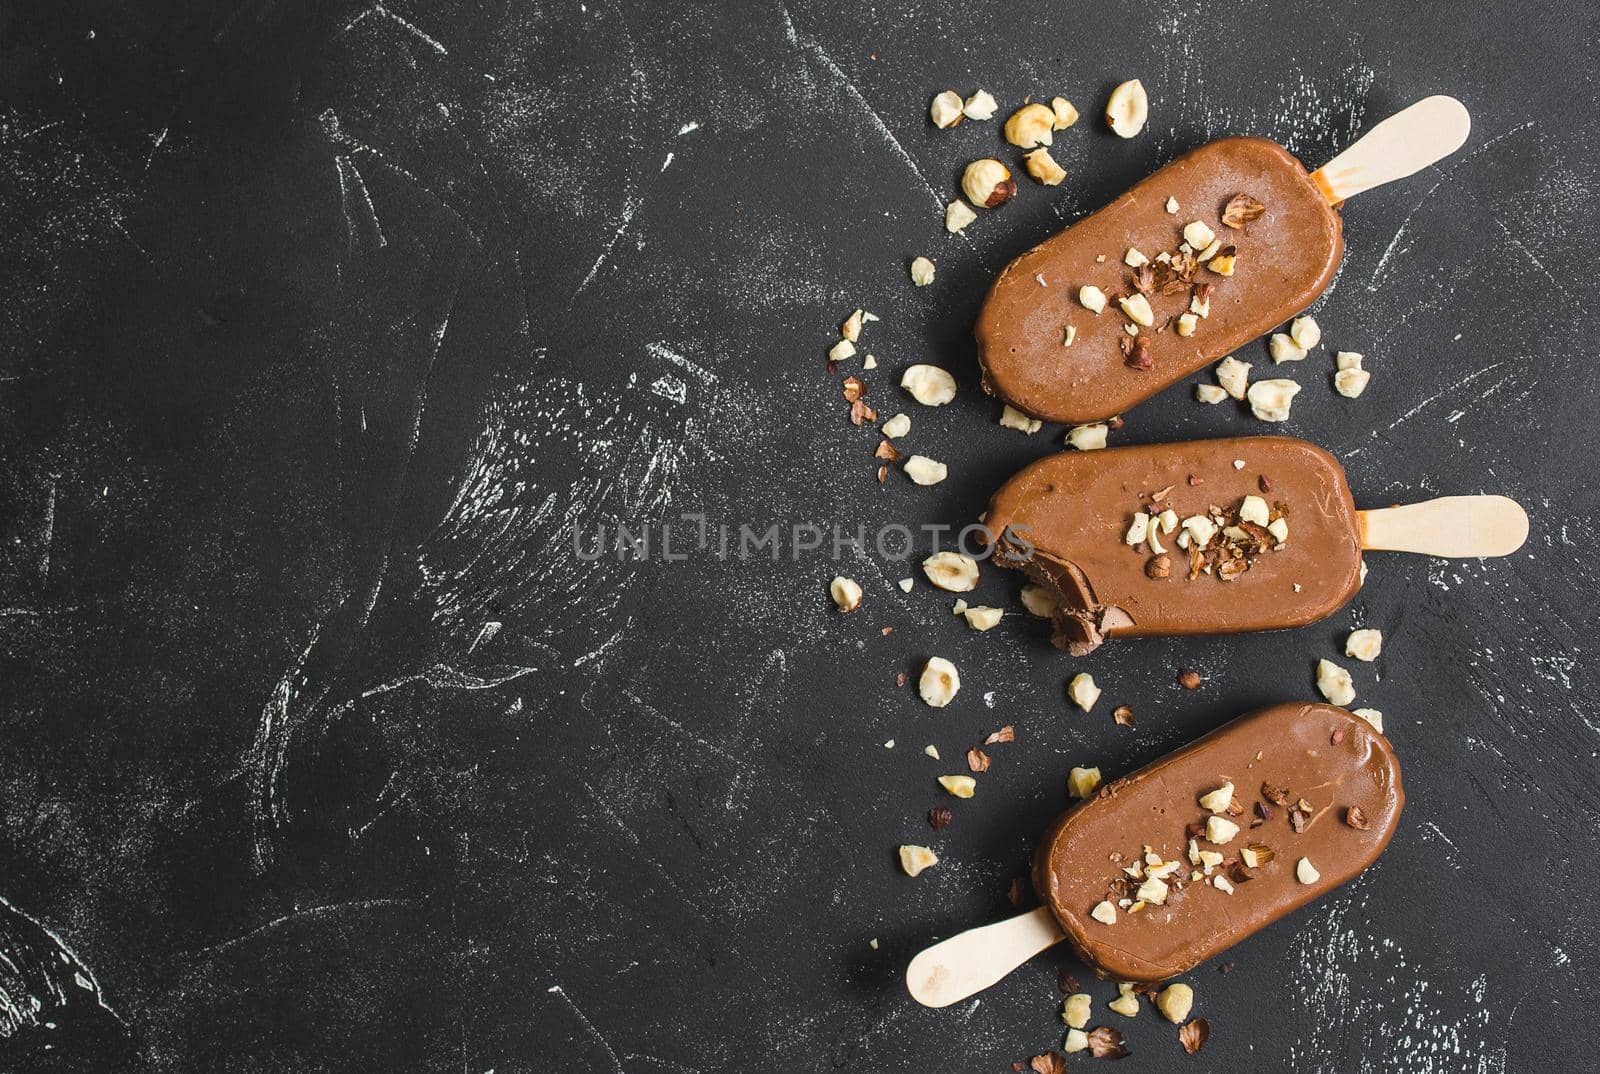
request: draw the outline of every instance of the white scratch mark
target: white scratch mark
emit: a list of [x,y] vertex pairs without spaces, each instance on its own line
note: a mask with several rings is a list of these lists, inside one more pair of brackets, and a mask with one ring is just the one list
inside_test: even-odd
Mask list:
[[578,1018],[587,1031],[602,1047],[610,1059],[617,1074],[624,1074],[624,1070],[620,1057],[607,1040],[561,986],[557,984],[548,989],[548,993],[558,996]]
[[582,294],[611,255],[616,244],[629,227],[634,216],[643,203],[643,198],[629,197],[623,206],[621,223],[613,232],[604,245],[600,253],[569,300],[568,307]]

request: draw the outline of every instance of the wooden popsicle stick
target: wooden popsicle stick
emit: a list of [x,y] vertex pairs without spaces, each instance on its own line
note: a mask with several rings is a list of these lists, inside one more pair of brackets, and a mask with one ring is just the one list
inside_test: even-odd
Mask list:
[[931,1007],[945,1007],[962,1000],[994,984],[1030,958],[1065,938],[1048,906],[1042,906],[1028,913],[960,933],[925,949],[913,958],[905,974],[908,991],[919,1003]]
[[1444,557],[1481,557],[1510,555],[1522,546],[1528,536],[1529,522],[1523,507],[1507,497],[1494,495],[1446,496],[1410,505],[1359,511],[1362,545],[1365,550],[1405,551]]
[[1464,105],[1453,97],[1440,95],[1428,97],[1384,120],[1310,176],[1330,204],[1336,205],[1355,195],[1385,183],[1404,178],[1452,154],[1466,142],[1472,121]]

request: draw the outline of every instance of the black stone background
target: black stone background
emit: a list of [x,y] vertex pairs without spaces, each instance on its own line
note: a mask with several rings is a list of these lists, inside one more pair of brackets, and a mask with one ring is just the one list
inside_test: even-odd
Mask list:
[[[1585,639],[1594,621],[1596,244],[1596,10],[1573,4],[970,3],[886,5],[527,0],[124,3],[0,4],[0,883],[8,997],[39,996],[37,1020],[0,1039],[0,1068],[187,1071],[996,1071],[1061,1042],[1054,951],[968,1004],[923,1011],[902,990],[903,965],[926,942],[999,917],[1075,762],[1124,773],[1256,704],[1313,696],[1312,667],[1356,624],[1385,630],[1383,658],[1355,671],[1360,703],[1381,708],[1404,762],[1410,802],[1390,851],[1362,879],[1191,975],[1213,1039],[1193,1060],[1148,1010],[1131,1024],[1096,1007],[1130,1039],[1129,1070],[1579,1070],[1594,1050],[1597,684]],[[1398,106],[1437,91],[1463,98],[1476,121],[1468,148],[1437,167],[1349,204],[1345,270],[1316,310],[1329,345],[1288,373],[1305,385],[1287,428],[1337,452],[1363,505],[1483,490],[1515,495],[1534,517],[1525,552],[1485,564],[1378,555],[1361,598],[1325,624],[1281,635],[1116,644],[1073,664],[1025,614],[974,635],[906,565],[809,553],[796,562],[577,563],[573,528],[704,512],[713,522],[968,523],[999,480],[1060,442],[1001,429],[977,382],[968,326],[998,267],[1180,151],[1225,132],[1275,136],[1314,166]],[[1086,117],[1057,143],[1068,176],[947,237],[940,210],[967,159],[1000,150],[995,123],[933,131],[927,99],[944,87],[1075,99]],[[913,415],[909,446],[949,462],[952,479],[932,489],[874,480],[873,436],[851,426],[821,353],[854,306],[872,309],[870,402]],[[1118,444],[1267,431],[1240,409],[1197,405],[1187,384],[1130,413]],[[942,834],[921,819],[967,747],[1004,722],[1019,731]],[[1094,118],[1113,83],[1137,75],[1153,95],[1150,129],[1123,143]],[[895,387],[900,367],[923,358],[949,366],[964,388],[953,407],[917,408]],[[894,682],[936,652],[959,663],[965,686],[942,713]],[[1373,385],[1354,402],[1328,388],[1333,348],[1366,352]],[[894,869],[894,845],[931,841],[944,862],[915,881]],[[1067,708],[1062,683],[1085,667],[1107,692],[1091,716]],[[836,569],[864,582],[864,610],[841,619],[824,595]],[[1016,581],[987,571],[977,598],[1015,609]],[[913,290],[904,267],[919,252],[938,261],[937,283]],[[1194,694],[1173,685],[1179,664],[1206,676]],[[1112,726],[1116,703],[1136,709],[1136,729]]]

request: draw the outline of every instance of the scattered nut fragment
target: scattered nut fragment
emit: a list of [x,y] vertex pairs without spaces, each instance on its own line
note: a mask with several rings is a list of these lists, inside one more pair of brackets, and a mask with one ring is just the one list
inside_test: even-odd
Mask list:
[[1381,734],[1384,733],[1382,711],[1370,708],[1352,709],[1352,714],[1364,720]]
[[1197,315],[1191,312],[1185,312],[1179,316],[1175,328],[1176,333],[1182,337],[1192,337],[1197,329],[1198,321]]
[[1222,248],[1219,253],[1208,260],[1207,266],[1213,273],[1225,277],[1231,277],[1235,273],[1238,259],[1236,248],[1231,245]]
[[942,775],[937,778],[938,783],[949,793],[957,798],[970,799],[975,795],[976,781],[971,775]]
[[966,600],[958,598],[954,603],[952,614],[961,615],[966,611],[968,606]]
[[1140,512],[1134,515],[1124,538],[1125,543],[1130,546],[1135,546],[1145,542],[1149,534],[1150,524],[1150,515]]
[[1171,889],[1162,879],[1147,874],[1146,878],[1135,891],[1135,900],[1148,905],[1163,906]]
[[1068,778],[1068,789],[1071,796],[1076,798],[1085,799],[1093,795],[1101,785],[1102,779],[1099,767],[1075,767],[1070,770]]
[[841,326],[841,337],[851,342],[858,342],[866,314],[862,309],[855,309]]
[[1359,806],[1352,805],[1346,808],[1344,817],[1346,825],[1355,830],[1365,831],[1370,830],[1371,824],[1364,812]]
[[1102,422],[1077,426],[1070,430],[1067,436],[1067,443],[1072,447],[1079,450],[1096,450],[1106,448],[1108,425]]
[[1040,584],[1028,584],[1023,586],[1020,595],[1021,601],[1028,613],[1039,618],[1050,619],[1059,607],[1059,600],[1054,590]]
[[1076,326],[1072,325],[1067,325],[1063,331],[1063,347],[1070,347],[1074,342],[1077,332]]
[[1024,166],[1029,176],[1041,184],[1049,186],[1059,185],[1066,177],[1067,173],[1051,155],[1047,149],[1039,148],[1024,154]]
[[1223,817],[1214,815],[1206,819],[1205,838],[1211,843],[1220,845],[1230,842],[1239,832],[1239,826]]
[[1175,197],[1169,196],[1165,204],[1165,211],[1170,215],[1176,215],[1180,209],[1179,203]]
[[1296,863],[1296,878],[1300,883],[1308,885],[1316,883],[1320,878],[1320,874],[1311,863],[1308,858],[1302,857]]
[[1055,114],[1051,108],[1038,102],[1024,105],[1012,114],[1004,124],[1003,133],[1007,141],[1021,149],[1031,149],[1037,146],[1051,146],[1055,124]]
[[976,560],[969,556],[954,551],[942,551],[925,558],[921,564],[924,574],[935,587],[948,592],[969,592],[975,588],[979,579],[979,569]]
[[1341,371],[1353,369],[1359,369],[1363,368],[1364,355],[1358,352],[1340,351],[1335,354],[1336,368]]
[[924,749],[925,754],[935,760],[940,760],[940,754],[935,745],[929,744]]
[[1357,398],[1363,393],[1371,378],[1371,373],[1363,369],[1342,369],[1336,372],[1333,379],[1335,390],[1341,395],[1347,398]]
[[1070,698],[1082,711],[1088,712],[1100,697],[1102,692],[1096,685],[1091,675],[1087,673],[1078,673],[1069,683],[1067,691]]
[[930,119],[938,129],[949,129],[958,124],[963,117],[963,102],[959,94],[952,90],[947,90],[935,95],[930,105]]
[[1239,517],[1241,521],[1248,522],[1265,527],[1269,524],[1270,516],[1268,505],[1262,497],[1254,495],[1248,495],[1242,500],[1239,510]]
[[873,354],[868,353],[863,360],[863,370],[869,370],[877,368],[877,360]]
[[[1116,920],[1116,909],[1109,901],[1103,900],[1094,906],[1089,915],[1095,920],[1105,924],[1114,924]],[[1087,797],[1087,795],[1081,795],[1078,797]]]
[[910,877],[916,877],[923,871],[937,864],[939,860],[936,854],[929,847],[916,845],[900,845],[899,850],[899,857],[902,870]]
[[1180,669],[1177,676],[1177,682],[1183,688],[1189,690],[1197,689],[1202,684],[1202,678],[1198,673],[1190,669]]
[[1233,782],[1226,782],[1219,787],[1199,797],[1198,801],[1201,807],[1212,813],[1225,813],[1232,801],[1235,789]]
[[1108,124],[1114,133],[1123,138],[1134,138],[1144,127],[1148,117],[1148,95],[1138,78],[1120,83],[1110,95],[1105,112]]
[[1086,1026],[1092,1012],[1092,995],[1080,992],[1069,995],[1064,1001],[1062,1016],[1064,1022],[1070,1027],[1076,1029],[1081,1029]]
[[1017,188],[1009,169],[1001,162],[993,158],[981,158],[970,163],[964,171],[961,185],[964,194],[972,205],[983,208],[996,208],[1014,196]]
[[1063,97],[1057,96],[1052,99],[1050,107],[1052,113],[1054,129],[1061,130],[1071,127],[1079,117],[1079,112],[1071,102]]
[[998,109],[998,105],[994,97],[988,91],[980,89],[967,98],[963,106],[963,112],[969,118],[978,121],[986,121],[992,118]]
[[1107,303],[1107,297],[1101,289],[1093,285],[1085,285],[1079,289],[1078,296],[1079,302],[1087,309],[1097,315],[1104,309]]
[[947,706],[960,689],[959,673],[954,665],[945,658],[931,656],[926,663],[919,679],[919,693],[923,701],[931,707],[940,708]]
[[[1285,518],[1280,517],[1269,523],[1266,528],[1279,545],[1286,543],[1288,535],[1288,524]],[[1296,583],[1296,592],[1301,591]]]
[[1318,345],[1321,339],[1321,328],[1312,316],[1301,316],[1294,319],[1290,326],[1289,334],[1295,344],[1305,351],[1309,351]]
[[839,362],[847,360],[857,354],[857,347],[848,339],[842,338],[835,343],[828,352],[829,361]]
[[1204,549],[1216,535],[1218,528],[1210,517],[1202,515],[1195,515],[1183,520],[1183,527],[1193,545],[1199,548]]
[[1348,671],[1326,659],[1320,659],[1317,666],[1316,682],[1319,690],[1330,703],[1339,706],[1347,706],[1355,697],[1352,678]]
[[1196,219],[1185,225],[1182,232],[1184,240],[1193,250],[1197,252],[1206,250],[1215,240],[1215,232],[1201,220]]
[[1254,416],[1262,421],[1281,422],[1288,420],[1292,400],[1301,387],[1290,379],[1269,379],[1256,382],[1248,388],[1247,397]]
[[1155,1003],[1158,1010],[1173,1024],[1182,1024],[1191,1012],[1194,997],[1192,987],[1182,983],[1175,983],[1163,989],[1156,997]]
[[1130,267],[1137,268],[1144,265],[1149,264],[1149,258],[1144,255],[1141,251],[1134,247],[1129,247],[1125,253],[1123,260],[1124,264]]
[[1090,1037],[1080,1028],[1069,1028],[1063,1043],[1063,1053],[1073,1054],[1087,1050],[1090,1046]]
[[910,365],[902,374],[900,386],[911,394],[916,401],[927,406],[940,406],[952,402],[956,396],[956,383],[952,375],[940,367],[922,363]]
[[1119,305],[1126,316],[1136,324],[1145,327],[1153,325],[1154,321],[1153,312],[1145,295],[1137,293],[1119,300]]
[[836,576],[831,581],[829,591],[833,600],[841,612],[852,612],[858,609],[861,603],[863,592],[861,586],[852,579],[842,576]]
[[1345,655],[1367,662],[1373,661],[1380,655],[1382,644],[1382,632],[1372,628],[1355,629],[1347,636]]
[[1232,883],[1228,881],[1226,877],[1220,873],[1213,876],[1210,882],[1217,889],[1227,894],[1232,894],[1235,889]]
[[966,609],[963,614],[969,626],[973,629],[979,631],[986,631],[999,624],[1003,616],[1003,609],[986,606],[977,606]]
[[1198,290],[1191,297],[1188,310],[1199,318],[1209,317],[1210,302],[1209,291],[1202,291]]
[[1289,333],[1273,333],[1269,340],[1269,352],[1275,364],[1279,364],[1289,361],[1301,361],[1307,356],[1307,352]]
[[1241,850],[1241,861],[1249,868],[1260,868],[1273,860],[1276,854],[1270,847],[1263,844],[1252,844]]
[[1021,431],[1030,435],[1039,431],[1042,427],[1042,420],[1032,418],[1008,404],[1005,404],[998,423],[1003,427]]
[[1147,577],[1156,580],[1167,578],[1171,573],[1171,560],[1169,555],[1162,554],[1153,557],[1146,563],[1145,570]]
[[1251,366],[1232,356],[1228,356],[1218,363],[1214,371],[1219,382],[1228,395],[1237,400],[1244,400],[1246,396]]
[[947,465],[917,453],[909,457],[903,464],[903,471],[916,485],[929,486],[942,482],[948,475]]
[[896,439],[909,434],[911,424],[908,416],[903,413],[898,413],[884,422],[880,429],[883,436],[889,439]]
[[1108,1007],[1115,1012],[1129,1018],[1135,1017],[1139,1011],[1139,1000],[1130,983],[1118,982],[1119,994],[1117,998],[1108,1002]]
[[910,593],[914,587],[914,578],[907,577],[902,579],[897,582],[898,587],[905,593]]
[[925,256],[918,256],[911,262],[909,271],[912,282],[917,286],[926,286],[932,283],[935,277],[935,267],[933,262]]
[[954,234],[960,232],[977,219],[976,213],[963,202],[958,199],[946,204],[945,225],[947,232]]

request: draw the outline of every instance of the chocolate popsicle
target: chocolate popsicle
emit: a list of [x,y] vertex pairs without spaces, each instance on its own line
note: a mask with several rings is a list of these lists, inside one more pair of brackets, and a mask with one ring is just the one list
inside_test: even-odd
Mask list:
[[1035,886],[1074,948],[1097,973],[1121,981],[1159,981],[1181,974],[1354,877],[1376,860],[1396,828],[1404,800],[1399,765],[1390,743],[1368,723],[1339,707],[1309,703],[1277,705],[1246,715],[1145,768],[1102,787],[1094,798],[1065,814],[1047,833],[1035,858]]
[[1343,255],[1341,199],[1417,170],[1460,148],[1471,125],[1464,108],[1451,98],[1433,96],[1390,118],[1329,164],[1311,174],[1283,147],[1262,138],[1230,137],[1202,146],[1159,170],[1106,207],[1020,256],[1004,269],[990,290],[975,328],[984,389],[1035,418],[1077,424],[1109,418],[1283,323],[1312,304],[1333,279]]
[[1073,655],[1085,655],[1109,636],[1227,633],[1301,626],[1323,618],[1349,602],[1361,585],[1362,524],[1341,466],[1329,453],[1307,442],[1289,437],[1265,436],[1064,453],[1042,459],[1019,472],[993,496],[985,520],[997,564],[1019,569],[1057,595],[1055,643]]

